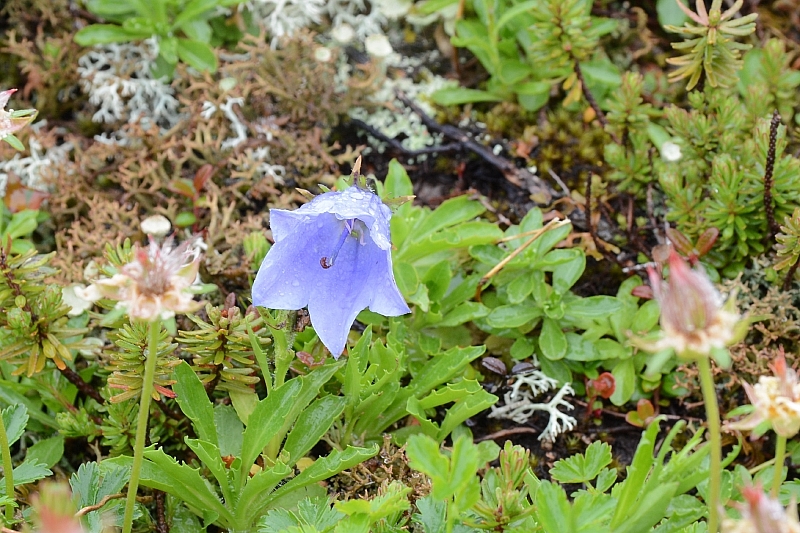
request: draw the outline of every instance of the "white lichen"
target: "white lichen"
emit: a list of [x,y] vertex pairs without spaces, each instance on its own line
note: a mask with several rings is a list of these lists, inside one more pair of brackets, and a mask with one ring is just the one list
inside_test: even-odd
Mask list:
[[[17,176],[21,184],[27,187],[45,192],[49,189],[46,184],[45,174],[49,168],[55,167],[66,161],[69,153],[73,148],[72,143],[66,143],[44,150],[42,144],[35,136],[30,136],[29,141],[29,155],[27,156],[17,153],[10,159],[0,162],[0,197],[4,196],[10,173]],[[44,121],[37,124],[40,128]]]
[[[388,137],[393,138],[403,135],[401,143],[405,148],[412,151],[442,143],[442,134],[431,134],[422,122],[421,118],[395,97],[398,91],[404,93],[406,97],[415,102],[420,109],[431,117],[436,112],[428,99],[429,95],[439,89],[453,84],[453,80],[446,80],[423,69],[420,77],[421,81],[416,83],[411,76],[402,76],[395,79],[387,78],[382,85],[370,98],[377,104],[385,104],[377,109],[368,110],[360,107],[355,107],[348,112],[351,117],[362,121],[375,128]],[[385,143],[375,142],[376,149],[381,153],[385,150]],[[388,102],[389,106],[384,105]]]
[[218,106],[209,101],[204,101],[201,109],[200,116],[206,120],[210,120],[218,111],[222,113],[228,122],[233,135],[226,138],[220,146],[224,149],[230,149],[234,148],[248,139],[248,131],[247,127],[242,121],[239,116],[234,110],[233,105],[243,106],[244,102],[244,98],[227,96],[224,103]]
[[276,46],[281,37],[293,35],[298,30],[321,22],[326,1],[322,0],[250,0],[246,5],[250,8],[256,20],[260,20],[272,38],[272,47]]
[[489,417],[509,419],[519,424],[525,424],[536,411],[544,411],[550,414],[549,421],[543,432],[539,435],[538,440],[553,442],[560,433],[574,429],[577,422],[575,418],[562,412],[559,408],[570,410],[575,408],[564,397],[575,393],[569,383],[564,384],[552,398],[547,403],[537,403],[533,401],[539,396],[558,387],[558,381],[547,376],[539,370],[531,370],[516,375],[510,390],[504,394],[502,404],[492,406]]
[[94,46],[91,50],[79,58],[77,70],[81,77],[82,88],[89,96],[89,102],[98,107],[92,118],[94,122],[112,123],[121,121],[131,123],[140,122],[145,129],[149,129],[153,123],[164,129],[172,128],[182,118],[179,112],[179,103],[174,94],[174,89],[164,80],[154,78],[151,70],[159,53],[157,40],[151,38],[136,44],[130,43],[113,43]]

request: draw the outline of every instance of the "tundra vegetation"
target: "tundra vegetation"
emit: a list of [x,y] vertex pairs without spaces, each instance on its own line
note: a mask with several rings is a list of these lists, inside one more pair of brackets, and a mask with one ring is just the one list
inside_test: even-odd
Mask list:
[[2,532],[359,533],[591,532],[632,533],[798,532],[800,441],[800,5],[797,0],[653,0],[129,0],[6,0],[0,8],[0,525]]

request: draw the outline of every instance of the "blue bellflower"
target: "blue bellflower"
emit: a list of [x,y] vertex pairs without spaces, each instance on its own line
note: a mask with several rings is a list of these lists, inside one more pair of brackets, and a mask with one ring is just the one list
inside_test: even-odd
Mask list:
[[389,222],[393,212],[373,192],[353,186],[343,191],[323,193],[295,211],[270,209],[270,223],[275,243],[266,256],[257,274],[252,290],[253,304],[274,309],[297,310],[307,305],[312,323],[321,341],[337,359],[343,352],[350,328],[359,312],[368,307],[374,312],[386,316],[396,316],[411,312],[396,284],[392,270],[391,247]]

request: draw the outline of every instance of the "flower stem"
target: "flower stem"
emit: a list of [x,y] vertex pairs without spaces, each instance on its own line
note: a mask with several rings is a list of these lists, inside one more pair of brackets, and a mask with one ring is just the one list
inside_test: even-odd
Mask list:
[[152,397],[155,371],[157,363],[157,350],[161,327],[160,321],[157,316],[149,325],[149,341],[147,354],[145,362],[145,371],[143,379],[134,449],[133,463],[128,488],[123,525],[123,533],[131,533],[133,516],[141,468],[143,463],[143,454],[148,426],[149,410]]
[[786,448],[786,442],[787,440],[785,436],[777,435],[776,445],[774,469],[774,474],[771,493],[772,498],[777,499],[778,497],[782,479],[782,471],[784,463]]
[[[15,496],[13,476],[13,466],[5,424],[0,415],[0,452],[2,452],[3,471],[6,489],[6,496],[12,500]],[[5,506],[5,523],[10,525],[13,520],[14,514],[14,505],[8,502]]]
[[718,509],[720,496],[721,476],[721,443],[720,418],[714,381],[709,358],[705,357],[700,357],[697,362],[699,371],[702,392],[705,405],[708,423],[708,434],[710,450],[710,461],[709,495],[707,503],[709,508],[708,529],[709,533],[718,533]]

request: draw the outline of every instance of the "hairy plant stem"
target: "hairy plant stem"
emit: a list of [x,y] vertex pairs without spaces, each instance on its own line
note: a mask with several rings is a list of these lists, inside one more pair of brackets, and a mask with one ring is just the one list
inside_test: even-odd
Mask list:
[[716,392],[709,357],[700,357],[697,362],[700,378],[701,388],[705,405],[708,424],[708,437],[710,449],[710,469],[708,499],[707,503],[709,512],[708,519],[708,533],[718,533],[718,509],[720,496],[721,478],[721,443],[720,418]]
[[774,469],[774,475],[772,483],[771,494],[772,498],[777,499],[778,497],[782,479],[782,471],[784,464],[786,449],[786,437],[777,434]]
[[154,376],[157,363],[157,351],[160,332],[160,320],[157,316],[149,325],[149,338],[148,349],[145,361],[145,372],[143,378],[134,449],[133,463],[128,488],[123,525],[123,533],[131,533],[133,516],[141,468],[143,461],[143,453],[147,434],[150,404],[152,399]]
[[772,192],[772,188],[774,183],[773,176],[776,157],[777,134],[781,119],[780,115],[776,109],[772,117],[770,125],[768,150],[766,158],[765,167],[763,202],[768,225],[768,233],[770,241],[774,240],[776,234],[780,232],[780,227],[775,219]]
[[[8,439],[4,421],[0,415],[0,451],[2,454],[3,470],[7,497],[13,499],[15,494],[14,490],[13,471],[13,466]],[[5,506],[5,523],[11,525],[14,515],[14,505],[8,502]]]

